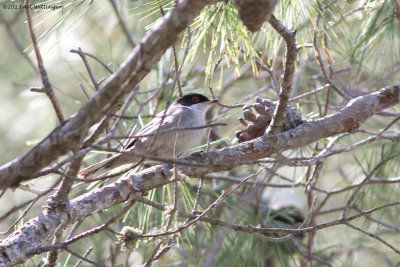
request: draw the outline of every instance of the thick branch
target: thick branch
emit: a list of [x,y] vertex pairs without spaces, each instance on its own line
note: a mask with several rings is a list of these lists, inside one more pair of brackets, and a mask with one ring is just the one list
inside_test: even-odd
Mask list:
[[[364,121],[384,109],[400,103],[400,83],[383,89],[379,91],[356,98],[350,101],[346,107],[336,113],[317,120],[306,122],[293,129],[279,134],[276,142],[265,140],[261,137],[238,145],[190,157],[176,161],[185,164],[177,166],[178,170],[189,176],[201,176],[209,172],[227,170],[249,161],[271,156],[275,153],[299,147],[333,135],[354,130]],[[54,208],[45,209],[41,215],[28,221],[25,225],[0,243],[0,266],[23,262],[38,251],[38,247],[44,246],[54,235],[58,231],[67,227],[77,220],[81,220],[90,215],[101,211],[126,200],[132,192],[132,187],[139,191],[145,191],[171,182],[172,173],[168,164],[154,166],[134,174],[128,178],[124,178],[105,187],[97,189],[73,200],[68,204]],[[189,165],[202,165],[205,167],[194,167]]]
[[128,57],[119,70],[110,77],[105,84],[91,100],[79,111],[77,115],[58,127],[41,142],[27,153],[8,163],[0,167],[0,188],[16,187],[20,182],[31,179],[33,175],[43,168],[51,164],[61,156],[72,150],[77,149],[86,135],[89,128],[97,122],[110,111],[113,106],[124,100],[137,83],[145,77],[159,60],[166,50],[177,40],[179,33],[188,27],[193,20],[207,4],[217,2],[214,0],[184,0],[178,2],[175,8],[162,19],[159,24],[154,27]]
[[46,245],[47,243],[59,230],[64,229],[76,221],[82,220],[90,214],[97,213],[123,201],[127,200],[129,196],[132,192],[127,180],[124,180],[115,182],[111,185],[98,189],[76,198],[69,203],[63,205],[59,205],[53,208],[51,207],[46,208],[39,216],[28,221],[22,227],[0,243],[0,266],[8,266],[22,263],[35,254],[38,248]]

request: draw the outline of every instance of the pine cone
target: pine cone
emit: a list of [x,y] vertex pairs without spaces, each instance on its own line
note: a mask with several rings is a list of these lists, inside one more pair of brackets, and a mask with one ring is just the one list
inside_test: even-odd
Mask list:
[[239,13],[239,16],[243,23],[250,31],[254,32],[260,30],[260,29],[264,22],[268,20],[273,11],[276,4],[277,4],[278,0],[235,0],[233,1],[237,8]]
[[[256,101],[257,103],[243,107],[243,118],[238,119],[246,128],[236,132],[236,136],[239,140],[239,142],[243,142],[251,140],[263,135],[265,131],[268,127],[272,119],[273,114],[276,108],[276,103],[272,101],[267,99],[262,99],[256,96]],[[285,118],[284,122],[282,126],[282,131],[286,131],[290,129],[294,128],[303,123],[300,113],[293,107],[287,106],[286,111]],[[253,113],[252,107],[259,114],[257,115]]]

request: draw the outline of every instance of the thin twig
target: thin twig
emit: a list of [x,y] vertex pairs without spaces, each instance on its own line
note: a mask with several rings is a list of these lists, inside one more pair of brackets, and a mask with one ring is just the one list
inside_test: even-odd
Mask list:
[[92,71],[90,66],[86,58],[86,56],[85,54],[80,47],[77,50],[73,49],[69,52],[76,53],[81,57],[84,64],[86,68],[90,78],[94,86],[96,91],[100,90],[99,89],[99,82],[97,82]]
[[[32,21],[30,13],[30,8],[26,8],[25,11],[27,19],[27,23],[29,31],[30,36],[32,41],[32,45],[36,56],[38,67],[42,82],[43,87],[42,88],[42,92],[46,94],[52,104],[60,124],[64,123],[64,117],[57,99],[54,93],[54,91],[49,80],[46,69],[44,67],[43,61],[37,42],[33,29]],[[24,5],[29,7],[30,3],[30,0],[25,0]]]
[[[183,94],[179,78],[180,70],[178,62],[176,49],[174,45],[172,45],[173,58],[175,71],[175,79],[177,83],[178,91],[179,98],[183,96]],[[165,16],[165,13],[161,3],[160,2],[159,7],[160,11],[163,17]],[[187,48],[189,47],[188,45]],[[183,65],[183,62],[182,63]]]
[[212,71],[208,74],[207,81],[209,90],[212,96],[212,99],[215,99],[215,95],[213,90],[212,87],[212,81],[213,75],[216,70],[221,63],[223,58],[223,54],[221,53],[219,58],[215,64],[215,65]]
[[250,175],[244,179],[243,180],[243,181],[234,187],[229,193],[225,194],[224,192],[212,203],[198,215],[193,219],[189,221],[186,222],[183,226],[179,227],[175,230],[168,231],[164,231],[160,233],[152,234],[146,234],[142,235],[143,238],[154,237],[165,236],[175,234],[192,225],[199,220],[216,207],[222,203],[232,194],[240,188],[246,183],[246,181],[257,176],[263,169],[261,168],[260,170],[255,173]]
[[23,10],[18,10],[18,11],[15,15],[15,17],[11,20],[6,20],[2,12],[0,12],[0,23],[4,24],[6,31],[13,43],[15,47],[33,69],[35,72],[39,72],[38,71],[35,65],[27,53],[25,52],[23,47],[18,39],[16,35],[13,31],[11,25],[13,22],[14,24],[23,12],[21,11]]
[[130,44],[133,47],[137,46],[138,43],[135,37],[131,31],[130,32],[129,28],[122,17],[121,14],[118,9],[118,5],[116,1],[114,0],[110,0],[110,2],[117,17],[118,21]]
[[353,193],[349,198],[346,204],[345,208],[343,212],[343,219],[347,218],[347,213],[351,205],[358,194],[363,187],[375,174],[381,167],[389,161],[395,158],[400,156],[400,154],[395,154],[397,155],[392,155],[392,156],[388,158],[383,160],[369,172],[369,173],[357,187],[355,191]]
[[[111,63],[107,64],[99,58],[93,54],[90,54],[92,53],[82,51],[84,55],[88,56],[89,57],[90,57],[96,61],[105,68],[105,70],[111,74],[113,74],[114,73],[112,69],[110,67]],[[76,51],[75,49],[74,51]]]
[[143,267],[150,267],[155,260],[155,258],[163,242],[163,240],[159,240],[151,255],[147,261],[140,266]]
[[[365,215],[365,219],[366,218],[371,221],[376,223],[385,227],[397,231],[395,232],[400,232],[400,226],[384,222],[374,218],[373,217],[369,215]],[[356,210],[361,213],[362,211],[357,205],[353,205]]]
[[8,234],[19,221],[24,218],[24,217],[27,213],[33,206],[33,204],[37,202],[40,198],[52,191],[53,191],[56,186],[61,182],[61,178],[59,178],[50,188],[44,191],[40,194],[36,196],[34,200],[29,200],[19,205],[14,207],[2,216],[0,217],[0,221],[4,220],[4,219],[8,218],[9,215],[19,210],[25,206],[29,204],[29,206],[24,210],[19,218],[13,223],[11,225],[6,231],[2,232],[0,232],[0,235]]
[[400,250],[396,248],[380,237],[376,235],[362,229],[348,222],[345,222],[345,226],[346,225],[369,236],[369,237],[373,238],[378,241],[385,245],[391,249],[398,254],[400,254]]
[[93,246],[91,246],[85,253],[83,257],[73,266],[75,267],[79,267],[83,261],[83,258],[87,258],[87,257],[91,252],[93,250]]
[[[350,100],[351,96],[345,91],[338,86],[329,76],[325,68],[325,65],[321,56],[321,53],[318,44],[318,34],[317,30],[315,30],[313,39],[314,47],[317,53],[317,59],[321,69],[324,78],[327,83],[331,85],[334,90],[346,100]],[[321,18],[321,14],[318,14],[316,24],[319,25],[319,22]]]
[[81,260],[82,260],[91,264],[94,266],[103,267],[108,267],[107,265],[95,262],[85,257],[87,256],[81,256],[77,253],[74,252],[69,249],[70,248],[65,247],[64,250],[65,250],[72,255],[80,259]]
[[[247,225],[234,224],[232,223],[218,220],[207,217],[198,217],[198,215],[177,211],[178,216],[192,219],[198,219],[200,221],[215,225],[224,227],[229,228],[233,230],[252,234],[255,233],[279,233],[298,234],[311,232],[336,226],[345,224],[345,222],[349,222],[364,216],[367,214],[370,214],[383,209],[400,205],[400,201],[390,203],[371,209],[363,211],[355,215],[348,217],[345,219],[341,218],[341,219],[331,221],[313,226],[304,227],[295,229],[291,228],[258,227]],[[146,204],[163,211],[167,210],[167,206],[143,198],[138,200],[139,201]],[[174,234],[180,230],[178,230],[171,233],[164,233],[161,235]]]
[[[53,249],[48,253],[46,265],[45,263],[44,267],[51,267],[56,266],[56,264],[59,254],[59,250],[57,249]],[[57,233],[56,234],[54,238],[53,244],[60,243],[62,239],[62,235],[63,231],[62,230]]]
[[305,93],[291,98],[290,97],[289,102],[293,102],[305,97],[316,94],[330,87],[330,85],[328,84],[325,85],[320,87],[316,89]]

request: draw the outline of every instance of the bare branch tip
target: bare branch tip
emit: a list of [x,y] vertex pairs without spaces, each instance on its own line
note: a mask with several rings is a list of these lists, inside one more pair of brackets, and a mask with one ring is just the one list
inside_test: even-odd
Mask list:
[[32,92],[43,93],[45,93],[43,87],[31,87],[29,90]]

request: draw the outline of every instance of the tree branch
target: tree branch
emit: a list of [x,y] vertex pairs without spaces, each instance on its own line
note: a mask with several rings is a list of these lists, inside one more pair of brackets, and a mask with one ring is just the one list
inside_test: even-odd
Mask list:
[[295,35],[297,31],[291,31],[284,26],[274,15],[270,15],[269,22],[274,29],[281,35],[284,40],[286,44],[285,66],[284,75],[282,83],[279,94],[279,100],[272,119],[268,128],[266,131],[267,135],[273,135],[277,134],[281,131],[281,127],[285,118],[286,109],[290,96],[293,86],[293,78],[295,70],[295,64],[297,52]]
[[[62,229],[64,229],[73,223],[82,220],[91,214],[100,212],[114,205],[126,201],[132,193],[128,180],[122,180],[116,182],[111,185],[98,189],[76,198],[69,203],[52,208],[53,207],[46,207],[39,216],[28,221],[22,227],[0,243],[0,266],[8,266],[22,263],[38,252],[38,248],[46,245],[49,240],[53,238],[56,233]],[[141,197],[140,193],[132,195],[132,199]]]
[[159,60],[166,50],[177,40],[180,33],[189,26],[194,19],[207,4],[218,2],[215,0],[206,0],[202,1],[192,0],[184,0],[178,2],[175,8],[162,19],[144,38],[128,57],[117,72],[110,76],[103,87],[100,88],[98,92],[85,106],[81,108],[78,114],[61,125],[52,132],[43,140],[28,152],[8,163],[0,167],[0,187],[3,189],[10,187],[16,187],[21,182],[31,179],[39,171],[46,166],[50,165],[61,156],[78,148],[86,135],[89,128],[96,123],[112,109],[112,107],[123,101],[128,96],[130,92],[150,71]]
[[[42,82],[43,86],[40,90],[31,90],[33,91],[45,93],[49,99],[54,109],[60,124],[64,123],[64,117],[62,113],[61,108],[55,94],[48,77],[39,48],[33,29],[32,21],[29,8],[25,9],[27,19],[27,23],[30,35],[32,42],[33,49],[35,53],[38,67]],[[25,7],[30,5],[30,0],[25,0],[24,3]]]

